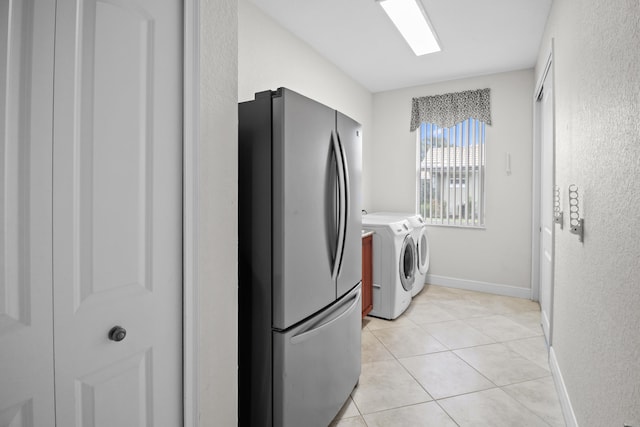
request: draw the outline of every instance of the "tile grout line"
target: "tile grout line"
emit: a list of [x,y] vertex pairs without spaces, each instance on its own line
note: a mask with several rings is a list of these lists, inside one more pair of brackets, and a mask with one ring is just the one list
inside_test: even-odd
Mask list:
[[[507,387],[534,381],[539,381],[552,375],[547,365],[546,369],[550,374],[499,386],[455,352],[456,351],[498,344],[527,361],[541,368],[545,368],[529,357],[509,347],[507,343],[533,339],[541,336],[539,331],[508,317],[524,313],[533,313],[537,310],[526,309],[513,312],[494,312],[480,316],[457,317],[452,315],[446,306],[442,306],[435,301],[427,301],[425,295],[420,302],[414,304],[433,303],[441,310],[452,317],[452,320],[443,320],[435,322],[419,323],[414,321],[405,313],[401,314],[408,323],[397,328],[418,328],[436,342],[442,346],[444,350],[428,352],[404,357],[399,357],[376,335],[375,330],[392,329],[396,327],[371,329],[369,321],[362,331],[367,330],[375,339],[378,344],[392,356],[392,360],[397,362],[431,399],[430,401],[416,403],[394,407],[372,412],[370,414],[410,407],[430,402],[434,402],[456,425],[460,425],[448,411],[441,405],[441,401],[488,390],[499,389],[522,408],[546,425],[550,425],[547,421],[527,407],[519,400],[506,390]],[[467,366],[494,386],[481,390],[468,392],[436,399],[428,390],[408,369],[401,361],[410,358],[432,355],[446,352],[452,353]],[[426,325],[458,321],[493,340],[495,342],[454,348],[450,347],[429,332],[425,327]],[[471,323],[473,319],[489,318],[493,316],[500,316],[536,335],[521,337],[505,340],[500,340],[486,334]],[[483,306],[482,302],[476,302],[472,298],[467,299],[464,291],[447,300],[454,301],[461,301]],[[351,395],[350,395],[359,417],[365,425],[368,425],[361,410]],[[373,363],[378,361],[373,360],[365,363]]]

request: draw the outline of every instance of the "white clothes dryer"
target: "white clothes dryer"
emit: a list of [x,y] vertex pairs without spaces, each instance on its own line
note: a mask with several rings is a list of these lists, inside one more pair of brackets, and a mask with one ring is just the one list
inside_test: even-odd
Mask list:
[[426,230],[426,223],[421,215],[412,213],[396,212],[376,212],[365,215],[371,218],[388,218],[389,220],[398,219],[406,219],[412,228],[412,236],[416,245],[416,277],[412,292],[412,296],[416,295],[424,288],[426,276],[429,268],[430,260],[430,253],[428,236]]
[[412,237],[412,230],[408,221],[404,220],[371,217],[363,216],[362,226],[365,231],[373,231],[373,307],[369,315],[387,319],[394,319],[404,312],[411,302],[411,291],[414,284],[416,271],[415,266],[415,244]]

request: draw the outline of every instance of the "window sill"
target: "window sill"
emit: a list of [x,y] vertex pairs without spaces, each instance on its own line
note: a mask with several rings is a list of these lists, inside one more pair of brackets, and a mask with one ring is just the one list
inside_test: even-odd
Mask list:
[[430,223],[425,221],[426,226],[454,228],[462,229],[477,230],[486,230],[486,226],[472,226],[468,225],[448,224],[444,224]]

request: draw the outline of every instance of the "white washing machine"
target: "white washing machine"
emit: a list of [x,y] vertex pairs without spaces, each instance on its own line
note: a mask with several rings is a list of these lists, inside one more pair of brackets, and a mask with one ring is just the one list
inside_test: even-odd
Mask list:
[[429,266],[430,258],[428,237],[426,231],[426,224],[422,216],[418,214],[398,212],[376,212],[365,215],[374,218],[387,218],[391,220],[396,219],[406,219],[409,223],[413,230],[412,236],[416,245],[416,277],[412,292],[412,296],[416,295],[424,288],[426,276]]
[[380,217],[374,217],[362,216],[362,226],[365,231],[373,231],[373,307],[369,315],[389,319],[394,319],[404,312],[411,302],[411,292],[415,279],[415,260],[416,256],[415,245],[412,235],[412,230],[407,220],[391,219]]

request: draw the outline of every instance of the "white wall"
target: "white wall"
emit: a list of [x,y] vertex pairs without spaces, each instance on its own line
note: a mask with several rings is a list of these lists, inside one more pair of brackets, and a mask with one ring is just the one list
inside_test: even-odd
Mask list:
[[[473,288],[525,297],[529,297],[531,260],[531,183],[533,69],[497,74],[379,93],[373,96],[373,141],[370,161],[372,196],[365,208],[370,212],[382,210],[415,211],[416,199],[416,135],[409,130],[412,97],[416,97],[485,88],[491,88],[492,126],[486,126],[486,230],[479,230],[432,226],[428,227],[431,255],[430,274],[427,281],[458,286],[473,285],[457,279],[474,281]],[[511,155],[512,175],[505,174],[505,157],[507,152]]]
[[370,151],[372,112],[372,94],[302,41],[282,27],[253,4],[246,0],[239,0],[238,83],[238,101],[253,100],[255,92],[275,89],[282,86],[286,87],[338,110],[357,121],[363,125],[363,200],[366,204],[370,197],[370,189],[367,185],[369,173],[368,167]]
[[[464,277],[515,286],[529,286],[522,259],[529,259],[530,184],[531,112],[532,79],[529,72],[489,76],[375,95],[373,114],[365,99],[370,96],[302,43],[294,39],[244,1],[240,1],[240,25],[261,24],[240,33],[240,82],[238,86],[236,0],[219,0],[215,2],[201,1],[201,110],[199,242],[200,348],[200,426],[236,425],[237,413],[236,338],[237,292],[236,259],[237,231],[236,102],[251,98],[253,92],[285,85],[341,110],[365,124],[365,184],[369,187],[364,199],[368,210],[385,209],[412,210],[414,206],[414,138],[408,134],[410,97],[491,86],[494,105],[494,127],[487,127],[488,143],[494,146],[488,153],[488,166],[497,165],[495,175],[487,182],[488,194],[494,201],[488,206],[486,232],[430,228],[435,272],[447,276],[460,277],[437,252],[455,254],[469,244],[490,263],[488,267],[476,266]],[[552,36],[556,41],[557,174],[563,193],[564,211],[568,211],[565,189],[570,182],[580,186],[586,230],[584,245],[565,229],[557,234],[554,349],[580,426],[624,425],[640,426],[640,296],[639,279],[640,232],[637,222],[640,188],[637,171],[640,166],[639,85],[640,5],[634,0],[623,0],[613,8],[608,0],[555,0],[542,46],[539,64]],[[502,171],[504,151],[511,151],[514,174],[507,178]],[[457,248],[441,244],[448,238],[461,241]],[[492,234],[501,228],[511,232],[509,237]],[[267,51],[251,51],[251,45],[265,47]],[[372,142],[366,134],[380,132]]]
[[237,426],[237,423],[237,174],[237,0],[216,0],[215,2],[200,0],[200,64],[201,70],[200,93],[200,140],[198,149],[198,212],[197,259],[199,343],[198,356],[199,366],[197,379],[199,388],[199,427]]
[[566,230],[556,229],[556,250],[553,349],[579,426],[640,426],[640,225],[638,221],[640,202],[640,54],[640,3],[636,0],[621,0],[613,7],[609,0],[554,0],[542,45],[536,73],[540,75],[552,37],[555,41],[556,164],[557,183],[562,189],[563,211],[569,211],[567,187],[573,183],[579,187],[581,216],[585,219],[584,244]]

